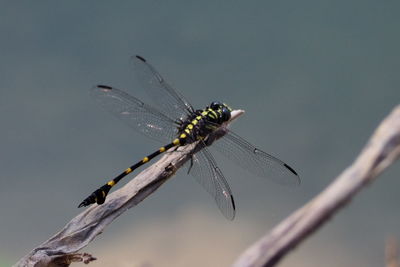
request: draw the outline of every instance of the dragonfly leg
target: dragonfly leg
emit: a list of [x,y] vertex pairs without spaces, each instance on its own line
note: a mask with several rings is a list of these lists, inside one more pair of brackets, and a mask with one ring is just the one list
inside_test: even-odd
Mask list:
[[192,168],[194,163],[193,159],[193,155],[191,155],[190,158],[190,164],[188,169],[187,174],[189,174]]

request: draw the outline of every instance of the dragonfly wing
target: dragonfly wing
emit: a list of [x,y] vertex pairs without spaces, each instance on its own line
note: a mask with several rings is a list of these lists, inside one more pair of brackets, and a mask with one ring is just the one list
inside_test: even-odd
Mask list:
[[224,137],[219,139],[212,144],[217,150],[243,168],[253,173],[258,176],[270,178],[280,184],[287,185],[299,185],[301,181],[298,175],[294,169],[284,162],[277,158],[257,148],[229,129],[226,129],[226,133]]
[[131,64],[133,68],[135,76],[138,81],[144,88],[151,98],[156,103],[159,110],[177,119],[183,119],[187,117],[187,115],[191,114],[194,110],[190,103],[175,89],[166,82],[163,77],[159,74],[155,68],[151,65],[143,58],[139,56],[131,56]]
[[205,189],[215,200],[218,207],[224,216],[229,220],[233,220],[235,216],[235,205],[231,190],[223,174],[217,165],[212,155],[205,146],[198,152],[192,155],[192,162],[188,162],[191,164],[189,172]]
[[107,110],[118,118],[125,122],[135,130],[153,139],[162,142],[168,142],[176,136],[178,124],[171,118],[165,115],[153,107],[144,103],[138,99],[119,89],[112,87],[103,85],[99,85],[92,88],[91,93],[92,98],[98,102]]

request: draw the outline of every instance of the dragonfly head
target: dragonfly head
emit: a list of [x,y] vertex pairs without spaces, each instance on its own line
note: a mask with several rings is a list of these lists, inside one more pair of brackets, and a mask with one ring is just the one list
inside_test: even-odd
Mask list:
[[210,105],[210,108],[215,111],[220,115],[221,122],[225,122],[229,120],[231,117],[231,113],[232,109],[227,105],[221,102],[217,101],[213,101]]

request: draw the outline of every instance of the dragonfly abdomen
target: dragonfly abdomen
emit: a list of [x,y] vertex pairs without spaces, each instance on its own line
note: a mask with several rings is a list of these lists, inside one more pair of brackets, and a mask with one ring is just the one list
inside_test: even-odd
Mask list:
[[182,144],[186,142],[186,136],[180,136],[182,137],[174,139],[171,143],[161,147],[156,151],[151,154],[144,157],[144,158],[128,168],[113,179],[109,181],[105,184],[95,191],[84,200],[80,203],[78,207],[84,207],[96,203],[100,205],[104,203],[107,195],[111,188],[117,184],[120,180],[135,170],[153,159],[159,155],[163,153],[173,147],[181,146]]

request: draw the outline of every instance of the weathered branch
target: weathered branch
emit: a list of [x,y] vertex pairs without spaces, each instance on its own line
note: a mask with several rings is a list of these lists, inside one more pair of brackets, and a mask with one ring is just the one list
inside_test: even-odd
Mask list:
[[267,234],[245,251],[237,260],[233,266],[240,267],[272,266],[276,263],[293,248],[320,227],[353,197],[359,191],[372,181],[383,171],[399,157],[400,151],[400,106],[397,106],[392,112],[380,125],[372,136],[367,144],[353,164],[344,171],[338,178],[322,192],[308,203],[284,220]]
[[[190,159],[190,153],[195,153],[199,146],[198,147],[195,143],[178,149],[181,153],[166,153],[160,160],[144,170],[122,188],[110,194],[103,205],[92,205],[70,221],[62,230],[21,259],[15,266],[26,266],[45,267],[49,266],[56,267],[63,266],[68,266],[73,262],[83,262],[87,263],[96,259],[87,253],[81,254],[77,252],[86,246],[98,235],[103,231],[106,226],[127,210],[135,206],[157,189],[179,169],[186,161]],[[232,112],[232,119],[227,123],[230,123],[245,111],[240,110],[236,110]],[[215,134],[217,138],[222,137],[225,133],[221,131]]]

